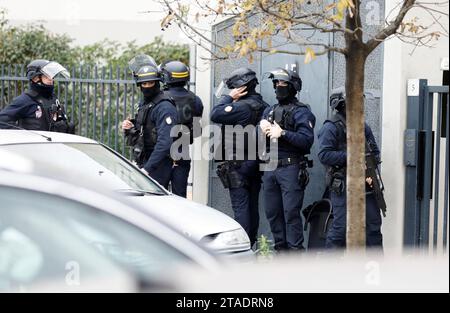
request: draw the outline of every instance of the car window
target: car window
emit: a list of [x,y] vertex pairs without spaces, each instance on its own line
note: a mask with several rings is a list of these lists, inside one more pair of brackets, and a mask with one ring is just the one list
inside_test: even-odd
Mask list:
[[110,259],[105,257],[95,249],[88,245],[57,222],[57,216],[51,214],[47,209],[51,207],[57,208],[65,203],[41,195],[9,188],[0,188],[0,291],[25,290],[29,286],[42,282],[49,281],[59,284],[77,284],[71,277],[72,263],[81,269],[82,278],[107,277],[115,274],[119,269]]
[[[155,279],[160,279],[173,266],[183,263],[192,262],[188,257],[160,239],[125,221],[112,215],[86,205],[57,196],[33,192],[20,189],[0,188],[0,248],[0,278],[0,285],[8,285],[13,281],[17,283],[23,283],[49,276],[60,276],[65,264],[72,260],[83,260],[83,267],[96,269],[98,254],[120,267],[139,277],[141,281],[150,282]],[[18,277],[16,273],[20,273],[25,277]]]
[[[78,175],[90,178],[92,184],[98,184],[112,190],[126,191],[130,189],[144,191],[155,194],[165,194],[165,191],[158,186],[149,178],[129,162],[116,155],[104,147],[98,144],[69,143],[65,144],[59,143],[44,143],[42,144],[22,144],[1,146],[3,149],[20,154],[32,159],[37,163],[42,162],[54,164],[56,168],[64,169],[68,171],[72,170]],[[50,171],[45,169],[45,174],[49,177],[66,175],[66,173],[59,173],[56,171]]]

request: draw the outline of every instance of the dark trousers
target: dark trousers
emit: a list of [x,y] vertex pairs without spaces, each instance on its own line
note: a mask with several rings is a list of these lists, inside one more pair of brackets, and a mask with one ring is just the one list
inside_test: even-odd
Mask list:
[[[342,195],[338,195],[334,192],[330,192],[330,197],[333,207],[333,221],[327,234],[326,247],[330,249],[344,248],[346,244],[346,214],[347,210],[346,205],[346,196],[345,191]],[[366,243],[367,247],[382,248],[382,237],[381,230],[382,220],[380,210],[376,204],[376,200],[372,194],[368,194],[366,197]]]
[[300,211],[303,203],[304,192],[299,185],[298,180],[299,166],[294,164],[283,167],[279,167],[275,170],[265,172],[263,178],[263,191],[265,203],[265,207],[266,215],[270,225],[274,240],[276,250],[297,249],[303,249],[303,223],[300,215]]
[[256,242],[258,233],[259,223],[259,194],[261,187],[261,179],[259,175],[254,175],[250,176],[241,176],[245,182],[244,186],[237,188],[230,188],[229,191],[235,220],[242,226],[249,236],[251,243],[251,247]]
[[170,158],[167,157],[162,161],[160,163],[157,168],[157,169],[150,173],[150,176],[154,179],[161,185],[165,188],[168,189],[168,187],[171,177],[173,162]]
[[186,198],[187,194],[187,189],[189,173],[191,168],[191,160],[181,160],[176,162],[176,165],[172,165],[171,179],[170,179],[172,191],[175,195]]
[[235,219],[244,229],[248,235],[252,246],[257,240],[259,224],[259,194],[261,187],[261,175],[259,169],[259,162],[252,160],[242,162],[232,170],[237,171],[240,182],[237,186],[229,189],[230,197]]

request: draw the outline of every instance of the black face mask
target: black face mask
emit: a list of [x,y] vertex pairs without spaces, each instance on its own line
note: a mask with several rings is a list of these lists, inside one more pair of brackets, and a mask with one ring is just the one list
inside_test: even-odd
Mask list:
[[31,82],[30,84],[30,88],[35,91],[41,96],[48,99],[52,97],[53,95],[54,89],[54,85],[46,85],[40,82],[40,83]]
[[244,90],[247,91],[247,95],[251,95],[256,93],[256,89],[257,85],[258,84],[256,80],[253,80],[246,84],[247,88]]
[[160,93],[160,86],[158,81],[153,87],[149,88],[144,88],[141,86],[140,88],[143,94],[145,103],[147,103],[151,101],[154,97]]
[[346,110],[345,103],[342,104],[340,104],[337,108],[336,106],[336,110],[337,112],[345,117],[346,113]]
[[277,86],[275,90],[276,98],[278,101],[282,101],[286,100],[290,98],[291,94],[289,87],[290,86]]

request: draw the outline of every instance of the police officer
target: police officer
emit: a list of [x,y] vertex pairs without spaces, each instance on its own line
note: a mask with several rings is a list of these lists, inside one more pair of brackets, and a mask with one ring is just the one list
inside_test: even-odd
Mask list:
[[54,94],[54,78],[60,74],[66,78],[70,77],[68,71],[57,62],[40,59],[33,61],[27,65],[27,70],[26,74],[29,81],[29,89],[13,100],[11,104],[5,108],[0,113],[0,128],[15,128],[19,127],[25,129],[32,130],[51,131],[67,133],[74,133],[75,129],[74,125],[68,122],[64,109]]
[[[257,158],[256,135],[256,127],[261,118],[264,111],[268,106],[263,100],[261,95],[255,91],[258,84],[255,72],[247,68],[239,68],[231,73],[229,78],[224,81],[230,91],[229,95],[221,95],[218,104],[211,110],[211,122],[222,124],[223,155],[226,162],[219,166],[219,175],[225,187],[229,189],[230,196],[235,219],[246,230],[252,245],[256,242],[259,224],[259,208],[258,201],[261,184],[261,175],[259,169],[259,162]],[[236,132],[236,137],[231,134],[227,135],[225,126],[241,126]],[[243,131],[239,131],[248,126],[253,127],[247,137]],[[236,147],[244,147],[242,151]],[[245,142],[236,142],[241,139]]]
[[142,93],[142,100],[139,104],[139,108],[135,120],[130,119],[123,121],[122,128],[125,133],[128,145],[133,146],[133,157],[139,167],[163,186],[167,189],[170,179],[170,175],[172,167],[172,162],[170,158],[170,148],[173,141],[170,135],[171,127],[177,123],[177,113],[174,103],[160,90],[160,83],[161,79],[155,61],[150,56],[144,55],[139,55],[131,60],[129,64],[136,82]]
[[[330,96],[330,106],[336,112],[330,119],[326,120],[318,135],[319,144],[320,144],[318,156],[321,163],[325,165],[327,169],[327,180],[334,219],[327,234],[326,245],[327,248],[341,248],[345,247],[346,241],[346,177],[347,153],[346,126],[345,94],[343,89],[338,89]],[[366,181],[366,242],[367,246],[376,247],[382,247],[381,220],[380,210],[378,207],[373,194],[370,192],[372,181],[369,177]],[[373,152],[378,160],[380,153],[371,129],[366,123],[365,126],[365,135],[367,143],[372,147]]]
[[[166,93],[175,103],[178,115],[178,126],[184,126],[184,129],[180,129],[179,134],[179,138],[184,135],[189,137],[189,143],[192,144],[194,137],[201,135],[201,127],[200,122],[203,112],[203,105],[201,99],[192,92],[185,88],[190,79],[189,68],[183,63],[179,61],[170,61],[161,65],[160,70]],[[182,147],[179,148],[179,156],[173,160],[173,167],[170,180],[173,194],[186,198],[188,179],[191,166],[191,161],[189,155],[183,155]],[[194,122],[196,131],[194,133]]]
[[[309,154],[314,138],[315,117],[307,104],[300,103],[296,96],[302,87],[302,82],[298,74],[292,71],[283,69],[276,69],[269,74],[269,78],[273,80],[273,85],[278,103],[266,110],[260,123],[261,130],[269,138],[268,142],[276,142],[276,152],[271,150],[268,144],[268,152],[271,157],[272,166],[263,175],[263,191],[267,216],[274,239],[274,247],[277,251],[286,250],[302,250],[304,242],[302,220],[300,214],[303,202],[305,188],[308,182],[307,166],[309,162],[305,156]],[[274,152],[277,157],[273,158]]]

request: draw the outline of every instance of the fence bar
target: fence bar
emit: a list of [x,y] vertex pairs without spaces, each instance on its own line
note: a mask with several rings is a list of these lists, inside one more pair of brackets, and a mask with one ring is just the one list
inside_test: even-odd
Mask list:
[[[3,78],[1,81],[1,86],[0,103],[0,107],[6,106],[5,102],[4,101],[4,96],[5,92],[4,83],[5,82]],[[2,64],[1,67],[1,76],[4,77],[4,64]]]
[[[14,97],[15,99],[18,95],[18,81],[16,81],[18,80],[14,81]],[[17,72],[17,64],[15,64],[14,67],[14,74],[17,78],[18,73]]]
[[[97,83],[94,83],[94,90],[93,117],[93,139],[96,140],[97,134],[97,97],[98,99],[97,90]],[[98,76],[98,69],[96,65],[94,68],[94,78],[97,82]]]
[[[124,107],[123,120],[127,119],[127,99],[128,91],[127,84],[124,84],[124,101],[123,105]],[[125,140],[123,140],[122,143],[122,154],[125,155],[125,150],[126,146],[125,144]],[[127,68],[124,68],[124,78],[126,78],[127,72]],[[122,134],[122,132],[118,132],[120,133],[121,136]]]
[[433,246],[435,250],[437,247],[438,227],[439,205],[439,181],[440,177],[439,173],[440,165],[440,156],[441,126],[442,104],[442,94],[440,93],[438,94],[437,111],[436,136],[435,135],[436,140],[435,145],[435,167],[434,200],[434,213],[433,236]]
[[[72,82],[72,86],[71,109],[71,121],[74,122],[75,106],[75,82]],[[75,77],[75,67],[73,67],[72,70],[72,77]],[[79,129],[79,127],[76,128]]]
[[[84,84],[80,83],[79,93],[78,106],[78,121],[79,131],[79,135],[83,136],[82,131],[82,93],[83,85]],[[80,67],[80,78],[83,74],[83,69],[81,64]]]
[[[86,100],[86,135],[88,138],[89,134],[89,130],[90,112],[90,84],[88,81],[87,85]],[[89,78],[90,77],[91,69],[89,65],[87,67],[87,72],[86,76]]]
[[431,178],[433,173],[432,164],[432,126],[433,104],[433,94],[429,92],[427,85],[425,88],[425,122],[426,126],[425,131],[426,131],[425,138],[426,145],[425,150],[425,156],[424,183],[423,204],[421,212],[420,237],[419,240],[421,246],[427,247],[429,242],[429,229],[430,209],[431,187]]
[[[120,97],[120,84],[119,81],[116,85],[117,89],[116,103],[115,122],[115,140],[114,145],[116,152],[118,149],[118,126],[119,115]],[[116,73],[117,77],[115,78],[120,79],[120,67],[117,67],[117,71]]]
[[[108,83],[109,87],[109,95],[108,114],[108,124],[107,122],[108,128],[108,146],[111,147],[111,115],[112,97],[112,84]],[[112,80],[112,66],[110,66],[109,69],[109,79]]]
[[448,93],[446,95],[447,99],[446,104],[446,138],[445,161],[445,168],[444,172],[445,178],[444,201],[443,227],[443,243],[444,251],[447,247],[447,230],[448,222],[447,224],[449,204],[448,202],[449,192],[449,139],[450,141],[449,132],[449,113],[450,109]]
[[57,99],[59,99],[60,101],[61,97],[61,89],[60,91],[62,84],[63,86],[63,83],[55,81],[54,82],[54,88],[57,88]]
[[104,107],[105,85],[104,81],[105,77],[105,67],[102,67],[101,76],[102,81],[101,84],[101,132],[100,134],[101,138],[101,142],[104,143]]
[[[11,103],[12,99],[11,98],[11,92],[9,92],[11,89],[11,80],[8,79],[7,81],[8,85],[7,90],[8,88],[8,94],[7,92],[8,98],[8,104]],[[11,74],[11,65],[9,65],[8,68],[8,75],[10,78]]]

